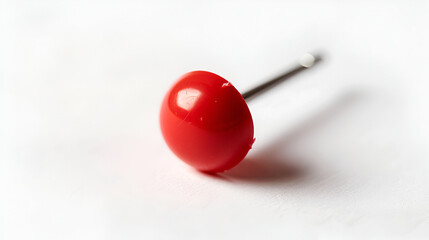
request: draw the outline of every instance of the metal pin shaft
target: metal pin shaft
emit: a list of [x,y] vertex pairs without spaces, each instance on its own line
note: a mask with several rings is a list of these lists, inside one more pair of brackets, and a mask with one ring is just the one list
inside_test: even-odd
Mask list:
[[310,54],[304,54],[306,55],[302,56],[299,62],[299,65],[276,77],[266,82],[259,85],[254,88],[247,91],[242,94],[243,97],[247,102],[252,99],[256,96],[274,87],[297,74],[302,71],[312,67],[316,63],[321,61],[321,57],[319,56],[314,56]]

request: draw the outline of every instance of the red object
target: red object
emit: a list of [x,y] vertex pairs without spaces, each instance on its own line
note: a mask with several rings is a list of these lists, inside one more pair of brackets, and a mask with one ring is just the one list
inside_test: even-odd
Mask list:
[[166,142],[172,151],[182,160],[196,169],[207,172],[222,172],[232,168],[242,161],[250,149],[254,141],[254,129],[252,117],[244,99],[234,86],[223,78],[213,73],[205,71],[195,71],[183,75],[166,94],[161,107],[160,120],[161,130]]

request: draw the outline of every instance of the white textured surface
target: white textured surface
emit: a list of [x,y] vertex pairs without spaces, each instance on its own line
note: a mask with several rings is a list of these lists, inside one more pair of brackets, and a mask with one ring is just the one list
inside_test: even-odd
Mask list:
[[[428,68],[429,38],[429,5],[421,1],[359,1],[352,3],[309,1],[169,1],[26,1],[2,0],[0,7],[0,239],[316,239],[429,239],[429,233],[429,72]],[[233,83],[238,89],[245,90],[281,71],[304,53],[322,50],[327,58],[324,62],[249,104],[256,124],[256,142],[248,158],[234,170],[220,177],[207,176],[194,171],[177,160],[164,144],[158,128],[158,110],[163,94],[178,76],[190,70],[203,69],[218,73]]]

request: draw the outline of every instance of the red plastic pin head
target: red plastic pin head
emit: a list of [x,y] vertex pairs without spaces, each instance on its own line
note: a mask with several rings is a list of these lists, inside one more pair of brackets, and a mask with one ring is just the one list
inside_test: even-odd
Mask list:
[[181,159],[188,164],[199,170],[209,172],[222,172],[233,167],[243,160],[254,142],[254,129],[252,117],[245,101],[237,89],[230,83],[223,78],[213,73],[205,71],[195,71],[183,75],[172,87],[167,93],[162,104],[160,116],[160,121],[162,133],[170,149]]

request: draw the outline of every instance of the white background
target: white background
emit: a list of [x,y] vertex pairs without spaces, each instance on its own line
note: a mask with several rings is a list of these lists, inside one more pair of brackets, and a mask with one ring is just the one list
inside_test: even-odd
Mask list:
[[[429,60],[429,3],[420,1],[282,1],[25,1],[1,0],[0,8],[0,239],[356,239],[429,239],[429,234]],[[324,62],[249,103],[254,120],[256,141],[247,158],[233,170],[217,177],[202,174],[190,168],[173,155],[163,141],[158,124],[159,107],[164,93],[179,76],[191,70],[204,69],[220,74],[242,92],[288,68],[304,52],[324,52]]]

